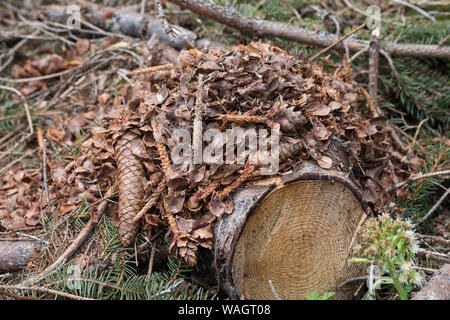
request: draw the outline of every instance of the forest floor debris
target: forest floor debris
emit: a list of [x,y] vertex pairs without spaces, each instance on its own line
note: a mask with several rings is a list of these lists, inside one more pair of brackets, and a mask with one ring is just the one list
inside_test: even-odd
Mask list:
[[[208,291],[181,279],[190,277],[195,263],[197,246],[211,247],[211,223],[231,210],[228,195],[247,181],[257,178],[258,168],[246,165],[215,168],[216,173],[201,166],[186,173],[178,167],[170,168],[162,162],[173,143],[168,131],[173,124],[173,112],[183,125],[191,127],[193,119],[188,111],[196,107],[197,88],[202,85],[202,118],[209,126],[223,129],[241,124],[258,129],[279,125],[284,134],[280,144],[286,146],[282,170],[287,171],[298,161],[312,159],[324,168],[337,166],[326,154],[331,137],[337,135],[350,146],[349,164],[375,214],[388,211],[394,216],[411,218],[424,223],[419,227],[424,236],[443,238],[441,242],[424,242],[425,251],[448,257],[448,229],[450,214],[447,204],[450,145],[448,134],[448,73],[441,59],[388,58],[388,65],[379,65],[379,105],[385,115],[372,113],[361,98],[359,87],[367,84],[367,60],[362,54],[347,61],[333,49],[317,58],[313,66],[305,63],[319,51],[308,47],[267,38],[275,47],[260,43],[239,46],[225,52],[201,50],[205,44],[223,48],[244,40],[232,30],[190,14],[173,15],[174,6],[166,2],[166,14],[177,24],[186,27],[191,49],[182,52],[177,66],[177,51],[156,36],[148,40],[133,38],[108,24],[83,24],[84,29],[74,33],[54,20],[43,18],[39,7],[26,11],[7,1],[0,17],[0,36],[6,47],[1,47],[0,72],[0,235],[1,239],[21,239],[21,232],[46,241],[40,257],[29,261],[27,269],[0,278],[1,289],[11,297],[63,297],[65,293],[85,298],[115,298],[214,297],[215,288]],[[117,228],[117,194],[105,194],[113,187],[116,168],[112,140],[105,135],[105,124],[119,131],[132,127],[142,139],[132,151],[137,157],[149,160],[143,169],[148,180],[143,199],[148,206],[141,214],[142,228],[132,250],[122,249]],[[394,23],[386,25],[385,38],[401,42],[428,42],[431,34],[435,45],[447,42],[441,33],[447,23],[439,17],[413,32]],[[287,22],[292,13],[291,4],[275,8],[264,5],[253,10],[252,4],[240,3],[235,10]],[[334,6],[327,6],[345,35],[364,22],[363,17],[344,8],[345,23]],[[337,31],[334,23],[327,25],[308,4],[293,8],[308,20],[309,27],[329,32]],[[165,245],[154,248],[155,236],[169,226],[173,243],[165,243],[181,260],[159,253]],[[73,266],[80,266],[81,276],[91,280],[82,282],[83,292],[72,290],[65,285]],[[41,274],[58,261],[66,262],[45,279]],[[440,265],[421,254],[422,266],[435,269]],[[90,223],[102,204],[108,214]],[[143,120],[150,116],[162,120],[147,127]],[[402,12],[402,4],[388,4],[392,12]],[[412,24],[427,18],[405,15]],[[35,285],[16,287],[34,277]],[[399,142],[410,141],[409,150],[399,147]],[[386,132],[387,122],[400,137]],[[112,106],[124,105],[122,114]],[[97,225],[98,231],[90,234],[91,225]],[[199,215],[206,209],[212,214]],[[133,4],[140,10],[141,1]],[[349,80],[349,67],[354,70]],[[109,289],[98,292],[106,284]],[[380,49],[383,58],[388,53]],[[149,132],[159,132],[156,138]],[[296,158],[288,157],[295,151]]]

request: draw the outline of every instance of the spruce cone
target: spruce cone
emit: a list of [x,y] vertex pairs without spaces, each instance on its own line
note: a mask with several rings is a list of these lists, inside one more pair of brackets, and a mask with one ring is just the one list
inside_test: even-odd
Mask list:
[[115,153],[118,170],[119,190],[119,233],[123,247],[129,247],[134,241],[138,231],[139,221],[134,222],[133,219],[139,212],[142,207],[144,195],[144,178],[145,180],[144,170],[141,161],[132,153],[132,141],[136,139],[140,139],[136,134],[129,132],[125,132],[118,140],[115,146]]

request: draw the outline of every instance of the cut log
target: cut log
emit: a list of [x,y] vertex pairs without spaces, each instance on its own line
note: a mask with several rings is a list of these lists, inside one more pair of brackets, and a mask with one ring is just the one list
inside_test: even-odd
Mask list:
[[10,272],[17,271],[27,266],[28,263],[33,256],[39,251],[41,247],[41,243],[38,241],[29,241],[26,240],[22,241],[0,241],[0,273],[5,272]]
[[[366,218],[366,208],[360,192],[353,182],[343,173],[331,170],[326,170],[309,163],[304,163],[294,172],[279,179],[277,184],[254,185],[233,194],[234,210],[232,214],[224,217],[215,225],[214,236],[214,254],[205,270],[212,270],[219,285],[231,298],[258,299],[275,299],[274,289],[280,299],[303,299],[314,291],[320,294],[327,292],[336,292],[333,299],[351,299],[355,288],[350,285],[337,290],[340,284],[349,278],[364,275],[364,270],[359,266],[347,263],[356,235],[356,231]],[[274,285],[272,290],[269,281]]]
[[412,300],[450,300],[450,264],[444,264],[440,270],[436,273],[433,276],[427,284],[418,292],[412,297]]

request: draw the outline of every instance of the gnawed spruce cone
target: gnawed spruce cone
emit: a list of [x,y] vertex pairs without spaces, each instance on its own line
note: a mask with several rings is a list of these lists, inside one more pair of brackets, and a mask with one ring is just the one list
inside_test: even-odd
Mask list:
[[[106,118],[108,127],[104,135],[107,142],[115,145],[120,191],[119,208],[121,235],[124,245],[129,245],[136,234],[138,225],[131,220],[145,203],[152,201],[151,205],[140,221],[149,237],[160,227],[167,225],[172,236],[170,252],[181,257],[190,265],[196,265],[198,247],[212,248],[212,224],[224,215],[233,213],[232,192],[262,178],[260,163],[250,165],[248,156],[255,156],[246,152],[244,162],[204,164],[173,164],[170,155],[179,142],[172,135],[175,129],[183,129],[194,136],[194,117],[201,120],[203,132],[209,129],[216,129],[221,132],[241,126],[246,129],[280,129],[280,175],[293,171],[302,161],[313,161],[325,169],[345,170],[358,182],[365,197],[376,210],[389,203],[389,197],[385,191],[389,186],[411,173],[418,164],[417,159],[396,149],[385,129],[386,118],[380,117],[372,118],[370,112],[364,113],[359,92],[350,84],[345,82],[345,75],[338,70],[331,74],[324,71],[322,66],[295,59],[282,50],[263,43],[252,43],[246,46],[241,45],[228,52],[188,50],[180,52],[178,64],[152,73],[140,75],[131,86],[123,87],[105,109],[111,109]],[[166,183],[159,188],[162,174]],[[345,148],[335,148],[336,144],[344,144]],[[155,192],[161,195],[156,198],[151,196]],[[203,148],[209,144],[202,141]],[[273,147],[269,141],[268,151]],[[335,150],[346,149],[344,153]]]

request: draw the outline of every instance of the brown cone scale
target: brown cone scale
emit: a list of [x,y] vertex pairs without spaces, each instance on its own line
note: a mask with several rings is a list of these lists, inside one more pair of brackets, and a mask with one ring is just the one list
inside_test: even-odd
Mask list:
[[138,136],[129,132],[125,132],[120,138],[115,145],[115,152],[118,171],[119,195],[119,233],[123,247],[131,246],[137,235],[139,226],[139,222],[134,222],[133,219],[139,212],[142,207],[144,194],[143,184],[145,176],[143,167],[141,162],[132,152],[131,144],[133,140],[138,139]]

